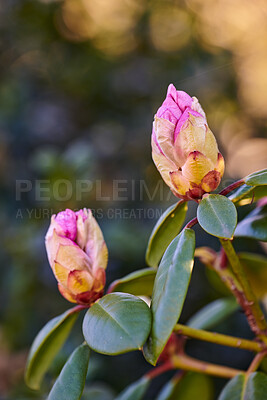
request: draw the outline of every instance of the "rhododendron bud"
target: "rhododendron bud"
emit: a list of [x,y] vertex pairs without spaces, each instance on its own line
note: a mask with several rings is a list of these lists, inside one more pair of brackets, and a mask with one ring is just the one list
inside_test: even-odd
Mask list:
[[91,210],[84,209],[77,212],[68,209],[64,211],[52,216],[50,226],[46,235],[45,241],[47,253],[50,265],[57,280],[59,290],[64,297],[71,302],[85,305],[89,305],[103,295],[105,280],[105,270],[107,265],[108,253],[102,232],[92,214]]
[[216,139],[208,126],[205,114],[198,101],[195,97],[191,97],[186,93],[182,91],[177,91],[175,87],[171,84],[168,89],[167,96],[162,105],[156,113],[153,126],[152,139],[152,154],[153,160],[161,175],[165,182],[176,196],[186,200],[191,200],[200,199],[205,193],[209,193],[217,188],[224,172],[224,160],[218,149]]

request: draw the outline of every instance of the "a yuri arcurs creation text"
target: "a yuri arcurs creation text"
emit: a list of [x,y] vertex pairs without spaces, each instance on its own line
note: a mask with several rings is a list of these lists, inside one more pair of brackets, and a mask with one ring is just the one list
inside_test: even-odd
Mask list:
[[[179,200],[167,209],[155,225],[147,245],[146,258],[147,268],[139,269],[105,286],[108,251],[102,232],[90,209],[84,209],[77,212],[68,209],[53,216],[45,238],[48,260],[58,284],[58,289],[65,299],[76,305],[48,322],[35,338],[29,354],[25,374],[26,384],[33,389],[38,391],[57,354],[65,342],[79,314],[83,312],[82,330],[84,341],[73,351],[54,383],[47,400],[71,400],[88,399],[83,393],[85,388],[91,349],[101,354],[116,355],[136,350],[142,352],[147,363],[153,366],[147,373],[116,396],[110,393],[109,398],[120,400],[137,400],[146,399],[147,390],[153,379],[170,370],[176,371],[157,394],[156,400],[193,399],[214,400],[211,376],[230,379],[217,399],[222,400],[267,400],[267,384],[266,366],[267,344],[267,323],[261,301],[267,291],[258,291],[257,276],[253,267],[267,268],[267,256],[244,252],[236,253],[234,244],[239,237],[267,242],[267,170],[257,171],[235,182],[220,192],[210,193],[218,190],[224,171],[224,159],[219,151],[215,137],[208,126],[206,116],[197,99],[177,89],[171,84],[168,89],[166,98],[155,115],[152,132],[152,158],[164,181]],[[179,321],[187,294],[196,256],[226,287],[228,295],[210,303],[201,309],[184,324]],[[249,367],[241,365],[237,368],[207,362],[187,355],[187,338],[195,339],[248,351],[255,354]],[[217,325],[242,309],[254,340],[214,332]],[[216,238],[220,247],[219,253],[210,247],[196,247],[194,226],[198,224],[207,233]],[[188,222],[184,222],[192,199],[197,205],[196,217]],[[250,208],[238,222],[237,208],[245,205]]]

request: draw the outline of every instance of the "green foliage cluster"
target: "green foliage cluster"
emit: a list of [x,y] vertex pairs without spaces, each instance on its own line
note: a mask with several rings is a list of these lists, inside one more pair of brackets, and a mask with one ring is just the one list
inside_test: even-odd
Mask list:
[[[243,219],[238,222],[235,195],[230,198],[220,194],[205,195],[197,207],[197,219],[191,221],[182,228],[187,209],[183,200],[168,209],[158,221],[149,239],[146,256],[148,264],[154,267],[137,271],[114,282],[110,285],[108,293],[89,308],[83,319],[83,335],[86,343],[76,348],[64,366],[49,395],[48,400],[58,400],[63,393],[67,400],[79,400],[83,393],[88,367],[90,349],[98,353],[109,355],[117,355],[136,350],[142,351],[145,358],[149,363],[155,366],[166,349],[173,331],[179,333],[179,329],[175,331],[175,327],[180,318],[187,293],[193,269],[195,248],[195,233],[192,227],[197,223],[209,234],[228,243],[240,235],[258,240],[260,232],[267,232],[265,205],[259,205]],[[160,373],[175,368],[227,377],[233,377],[221,392],[218,400],[265,400],[267,389],[267,376],[262,372],[256,372],[266,354],[267,331],[255,330],[254,324],[263,324],[261,311],[248,301],[250,294],[239,270],[235,269],[235,260],[223,245],[229,262],[233,269],[226,265],[221,265],[222,271],[226,270],[235,275],[232,284],[247,300],[247,304],[241,301],[235,290],[231,291],[247,314],[249,323],[262,343],[262,347],[246,372],[204,363],[202,369],[198,361],[190,363],[189,358],[184,359],[183,351],[180,361],[175,366],[180,354],[174,351],[167,357],[167,361],[142,377],[123,391],[116,400],[141,400],[153,379]],[[38,335],[33,344],[29,355],[25,378],[28,385],[34,389],[39,388],[43,377],[69,333],[80,307],[78,306],[49,322]],[[212,399],[212,391],[209,378],[193,373],[180,374],[169,381],[162,389],[157,398],[162,400],[185,399],[196,395],[201,390],[202,399]],[[205,307],[190,319],[187,324],[189,328],[197,329],[202,340],[206,340],[204,329],[211,329],[237,311],[238,304],[232,297],[219,299]],[[253,187],[267,185],[267,170],[262,170],[243,179],[238,186],[249,185]],[[249,254],[237,256],[238,262],[250,259],[253,266],[254,255]],[[136,295],[151,296],[151,303],[150,307]],[[221,336],[219,343],[231,346],[231,338]],[[245,189],[240,196],[240,189],[237,189],[239,201],[248,194]],[[260,235],[260,240],[267,241],[267,236]],[[243,347],[242,338],[239,347]],[[266,265],[266,258],[262,260]]]

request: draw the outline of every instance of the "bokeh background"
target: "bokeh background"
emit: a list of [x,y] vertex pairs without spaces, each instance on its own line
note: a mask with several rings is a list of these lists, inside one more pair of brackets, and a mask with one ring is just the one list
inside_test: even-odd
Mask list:
[[[82,339],[79,323],[57,359],[39,394],[27,389],[23,382],[23,369],[30,345],[37,332],[50,319],[70,306],[59,294],[45,255],[44,238],[51,214],[63,209],[89,207],[94,209],[109,248],[110,258],[107,275],[108,282],[145,266],[144,255],[147,241],[158,214],[176,201],[165,187],[163,192],[156,190],[160,177],[151,160],[150,137],[153,115],[163,100],[169,83],[198,97],[208,117],[209,125],[216,136],[226,161],[226,173],[222,185],[267,166],[267,23],[267,5],[265,0],[254,2],[247,0],[150,0],[5,0],[0,3],[0,186],[1,244],[0,319],[0,399],[44,399],[53,381],[70,352]],[[92,399],[92,387],[102,392],[101,400],[108,400],[128,384],[141,376],[149,367],[139,353],[110,358],[92,354],[85,399]],[[208,279],[203,266],[196,264],[182,318],[183,322],[209,301],[226,294]],[[244,369],[250,361],[250,354],[191,341],[187,350],[200,358],[229,365]],[[240,311],[219,329],[224,332],[250,337],[250,332]],[[119,199],[113,194],[114,180],[122,180],[122,187],[126,187],[126,200]],[[217,240],[211,241],[198,229],[198,245],[208,244],[218,249]],[[80,197],[76,190],[77,180],[87,180],[91,186]],[[239,248],[264,251],[252,241],[240,241]],[[150,389],[147,398],[153,400],[166,375]],[[33,186],[28,192],[17,194],[23,179]],[[214,398],[225,381],[212,380]],[[145,182],[147,191],[141,191],[140,182]],[[190,208],[188,219],[194,214],[194,204]],[[127,210],[113,215],[109,210]]]

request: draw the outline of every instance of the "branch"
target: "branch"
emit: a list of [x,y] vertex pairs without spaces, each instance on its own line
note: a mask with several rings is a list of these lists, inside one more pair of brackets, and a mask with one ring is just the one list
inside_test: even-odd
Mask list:
[[218,193],[221,195],[225,196],[231,192],[244,184],[245,184],[245,182],[242,178],[241,180],[235,182],[224,189],[220,192]]
[[267,344],[267,324],[264,318],[264,316],[257,299],[251,288],[251,287],[243,270],[242,266],[230,240],[219,239],[222,245],[226,254],[228,260],[241,286],[241,290],[239,290],[239,301],[245,312],[249,323],[251,328],[256,335]]
[[74,313],[79,312],[85,309],[89,309],[90,307],[91,306],[82,305],[78,305],[76,306],[71,309],[70,308],[69,314],[73,314]]
[[191,338],[227,346],[232,347],[238,348],[251,351],[260,352],[267,347],[261,343],[236,337],[226,335],[192,328],[188,326],[177,324],[174,329],[174,332]]
[[148,378],[149,379],[153,379],[158,376],[170,370],[175,368],[173,363],[170,361],[168,361],[163,364],[151,370],[144,376]]
[[257,354],[254,358],[249,367],[247,371],[247,375],[249,375],[251,373],[256,371],[260,365],[263,359],[267,354],[267,352],[266,350],[262,352]]
[[184,227],[187,228],[189,228],[187,229],[191,228],[198,223],[198,220],[196,216],[195,218],[188,222],[186,226]]
[[172,361],[174,368],[181,369],[185,371],[190,371],[197,372],[224,378],[232,378],[241,373],[244,373],[245,371],[234,369],[232,368],[209,363],[202,361],[200,361],[186,355],[175,355],[172,357]]

